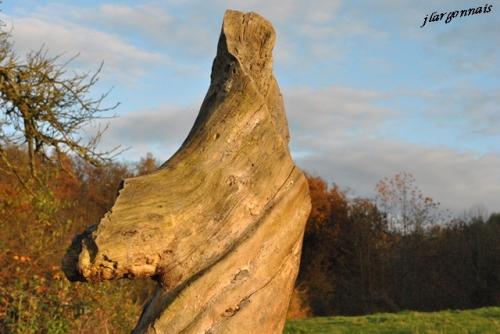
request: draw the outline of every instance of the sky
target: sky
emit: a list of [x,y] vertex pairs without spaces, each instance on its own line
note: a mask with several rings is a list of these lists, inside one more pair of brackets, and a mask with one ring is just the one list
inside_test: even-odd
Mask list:
[[[69,65],[72,72],[94,71],[104,62],[101,79],[93,92],[96,96],[113,88],[107,99],[109,105],[120,102],[100,145],[103,150],[119,145],[130,148],[117,159],[124,161],[137,161],[151,151],[163,163],[177,150],[190,130],[209,85],[210,72],[225,9],[255,11],[270,20],[276,29],[277,39],[274,51],[274,72],[283,93],[291,135],[291,151],[295,161],[304,170],[348,190],[351,196],[373,196],[376,183],[381,179],[402,171],[413,173],[422,192],[440,202],[442,207],[458,214],[473,208],[481,208],[490,212],[500,212],[500,1],[436,1],[291,0],[189,1],[185,0],[149,1],[3,0],[0,17],[11,29],[15,49],[20,55],[44,47],[50,55],[79,56]],[[491,5],[491,12],[456,18],[445,24],[448,12]],[[424,23],[424,18],[434,12],[446,13],[442,21]]]

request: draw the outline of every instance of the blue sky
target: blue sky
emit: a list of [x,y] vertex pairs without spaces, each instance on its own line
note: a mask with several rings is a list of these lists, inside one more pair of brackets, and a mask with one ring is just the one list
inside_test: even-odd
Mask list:
[[[52,54],[81,55],[71,66],[76,71],[94,70],[102,60],[105,66],[96,94],[114,86],[108,103],[119,101],[118,118],[111,121],[109,130],[102,143],[104,148],[120,144],[131,148],[120,159],[135,161],[150,151],[164,161],[179,147],[191,126],[209,84],[209,77],[224,10],[228,8],[258,12],[273,22],[277,32],[274,70],[284,95],[292,138],[292,153],[301,168],[352,190],[352,194],[371,196],[376,182],[399,171],[407,171],[414,174],[421,189],[456,213],[480,204],[490,211],[500,211],[500,54],[498,39],[500,28],[500,3],[479,1],[305,1],[301,0],[277,1],[252,0],[242,1],[59,1],[5,0],[2,5],[2,19],[11,26],[16,50],[21,54],[44,45]],[[483,6],[493,4],[490,13],[456,18],[449,23],[431,22],[420,28],[426,15]]]

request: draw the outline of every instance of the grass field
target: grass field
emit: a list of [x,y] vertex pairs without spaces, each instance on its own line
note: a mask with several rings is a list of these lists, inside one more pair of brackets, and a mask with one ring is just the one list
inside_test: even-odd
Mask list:
[[480,309],[461,311],[419,312],[384,313],[361,316],[347,317],[343,316],[310,318],[302,320],[288,321],[283,334],[327,334],[355,333],[366,334],[404,334],[408,333],[459,334],[474,334],[485,333],[500,334],[500,307],[489,307]]

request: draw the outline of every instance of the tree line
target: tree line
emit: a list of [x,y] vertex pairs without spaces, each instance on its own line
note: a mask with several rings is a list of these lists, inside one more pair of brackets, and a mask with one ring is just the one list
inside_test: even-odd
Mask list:
[[424,197],[416,186],[414,177],[408,173],[400,173],[380,181],[376,187],[377,195],[374,199],[350,198],[336,186],[328,187],[326,182],[318,177],[309,177],[313,208],[305,232],[301,266],[291,310],[293,316],[345,314],[350,315],[407,310],[417,310],[430,311],[444,309],[462,309],[493,305],[500,305],[500,213],[494,213],[486,217],[483,210],[474,210],[457,218],[444,213],[430,197]]

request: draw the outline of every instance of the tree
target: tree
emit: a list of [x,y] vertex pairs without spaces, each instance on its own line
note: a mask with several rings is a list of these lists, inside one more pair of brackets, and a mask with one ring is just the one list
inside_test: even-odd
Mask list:
[[384,178],[376,185],[377,195],[377,203],[380,209],[386,216],[389,226],[389,230],[393,233],[396,240],[393,251],[392,268],[394,275],[394,286],[398,287],[395,293],[401,306],[410,307],[418,307],[421,303],[422,294],[418,289],[425,275],[425,248],[422,247],[424,243],[426,229],[442,219],[438,203],[428,196],[424,196],[422,192],[416,185],[416,180],[412,174],[405,172],[400,172],[389,178]]
[[[98,152],[97,145],[106,128],[99,128],[96,134],[85,141],[82,130],[94,121],[103,117],[104,113],[116,108],[118,104],[103,108],[102,104],[109,91],[96,98],[91,97],[91,90],[98,82],[102,64],[97,71],[82,74],[68,73],[67,69],[69,62],[61,62],[59,56],[49,57],[44,49],[29,53],[24,57],[18,57],[13,50],[9,34],[2,30],[0,34],[0,158],[5,172],[15,175],[20,183],[27,189],[29,181],[33,179],[39,181],[37,170],[37,161],[58,163],[62,168],[61,157],[70,153],[96,166],[108,162],[114,154],[118,153],[116,148],[106,152]],[[28,154],[28,164],[30,173],[27,177],[22,175],[6,154],[6,148],[10,145],[26,146]]]
[[394,310],[393,302],[387,292],[388,281],[387,272],[388,267],[387,255],[390,245],[389,236],[387,235],[386,222],[383,215],[371,200],[363,198],[356,198],[349,201],[348,214],[348,219],[341,227],[338,240],[336,240],[338,250],[338,254],[334,259],[334,273],[336,280],[336,289],[334,298],[332,302],[337,312],[344,314],[362,314],[384,310]]
[[416,185],[416,181],[413,175],[407,172],[400,172],[389,178],[387,177],[379,181],[376,186],[377,196],[376,200],[380,210],[387,215],[389,226],[392,230],[397,230],[406,235],[415,231],[423,231],[424,227],[429,226],[439,219],[440,215],[439,208],[440,203],[434,201],[430,196],[424,196],[422,192]]
[[137,172],[135,173],[138,175],[145,175],[150,173],[158,169],[159,165],[159,163],[151,152],[148,152],[145,157],[141,158],[139,163],[137,163],[136,168]]
[[348,212],[348,202],[344,193],[335,185],[331,187],[321,178],[308,176],[308,182],[312,205],[304,237],[300,272],[298,276],[296,294],[304,295],[311,310],[316,315],[327,315],[335,312],[331,302],[336,290],[336,278],[334,269],[334,259],[339,255],[338,240],[341,228],[347,220]]

